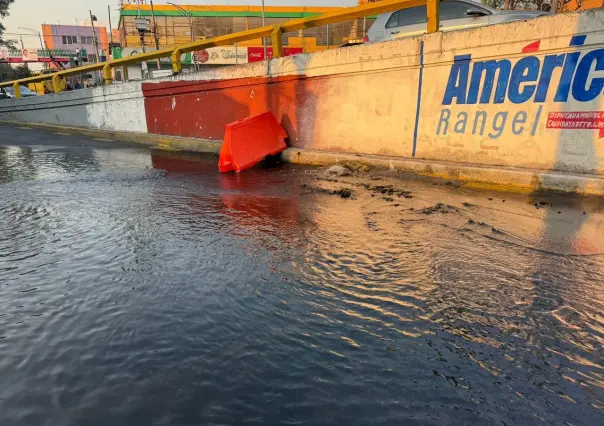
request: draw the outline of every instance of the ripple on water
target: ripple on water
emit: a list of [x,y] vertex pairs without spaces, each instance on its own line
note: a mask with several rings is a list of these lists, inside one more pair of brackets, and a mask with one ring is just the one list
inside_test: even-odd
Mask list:
[[469,226],[468,219],[478,208],[449,208],[448,214],[422,211],[436,204],[429,189],[397,202],[399,208],[358,188],[353,199],[305,193],[298,188],[311,177],[299,169],[254,170],[242,175],[218,175],[213,161],[194,174],[150,170],[146,151],[129,152],[60,149],[52,151],[11,151],[0,158],[0,368],[5,385],[0,394],[0,409],[7,424],[211,424],[215,423],[308,424],[537,424],[596,424],[604,406],[602,257],[573,256],[532,246],[520,231],[505,229],[505,224]]

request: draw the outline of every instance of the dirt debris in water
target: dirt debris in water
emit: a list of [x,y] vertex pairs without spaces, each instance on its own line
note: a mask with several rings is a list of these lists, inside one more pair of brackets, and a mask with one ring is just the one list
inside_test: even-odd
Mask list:
[[331,178],[332,177],[338,177],[349,176],[355,172],[361,172],[365,173],[370,171],[370,167],[365,164],[357,161],[346,161],[341,164],[337,164],[329,167],[323,173],[323,177]]
[[[541,192],[534,194],[519,194],[472,188],[450,184],[445,181],[436,182],[431,178],[383,170],[373,170],[368,173],[359,173],[344,167],[351,172],[345,176],[325,175],[325,168],[313,174],[312,188],[307,188],[306,192],[336,195],[361,202],[367,216],[371,212],[376,224],[374,230],[387,228],[387,221],[406,225],[418,221],[437,221],[443,226],[520,246],[540,248],[544,220],[549,220],[548,229],[567,227],[576,222],[578,226],[594,227],[585,217],[588,211],[604,209],[604,203],[590,198]],[[569,241],[561,241],[558,246],[544,248],[549,252],[562,253],[573,252],[599,252],[596,243],[593,247],[574,245],[569,245]],[[533,208],[527,211],[526,204]],[[565,209],[559,209],[565,203]],[[571,204],[578,208],[573,209]]]
[[419,210],[421,212],[427,215],[434,213],[441,213],[446,214],[450,212],[458,212],[459,210],[454,206],[449,204],[445,204],[441,202],[437,202],[434,206],[429,207]]
[[350,169],[344,166],[340,165],[334,165],[325,170],[325,171],[323,175],[326,177],[336,177],[349,176],[351,173]]
[[346,188],[331,189],[315,186],[303,185],[304,190],[303,193],[318,194],[334,195],[338,195],[342,198],[351,198],[353,193],[352,189]]

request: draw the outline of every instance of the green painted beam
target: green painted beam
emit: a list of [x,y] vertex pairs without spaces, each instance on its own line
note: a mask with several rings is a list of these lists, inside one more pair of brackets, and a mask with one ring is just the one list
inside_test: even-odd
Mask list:
[[[193,17],[262,17],[261,12],[245,11],[192,11],[190,12]],[[319,12],[265,12],[265,18],[301,18],[319,15]],[[185,16],[183,12],[179,10],[155,10],[155,17],[164,16]],[[119,16],[138,16],[137,10],[122,10]],[[141,16],[152,16],[151,11],[141,10]]]

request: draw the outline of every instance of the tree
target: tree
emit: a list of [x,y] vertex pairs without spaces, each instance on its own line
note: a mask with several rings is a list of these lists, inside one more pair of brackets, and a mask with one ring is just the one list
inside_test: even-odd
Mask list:
[[[10,5],[15,1],[13,0],[0,0],[0,18],[6,18],[9,14],[8,9]],[[15,41],[10,41],[4,40],[3,35],[5,29],[4,25],[0,21],[0,46],[12,47]]]
[[486,5],[495,9],[525,10],[548,10],[549,4],[542,0],[482,0],[482,3]]
[[30,69],[24,65],[21,65],[13,68],[11,65],[5,63],[0,65],[0,81],[10,81],[30,77],[33,75]]

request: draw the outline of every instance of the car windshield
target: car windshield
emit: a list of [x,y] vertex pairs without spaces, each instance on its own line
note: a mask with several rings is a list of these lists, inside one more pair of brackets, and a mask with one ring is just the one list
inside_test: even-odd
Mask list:
[[[20,87],[21,96],[32,95],[37,95],[37,94],[26,87],[22,85]],[[14,94],[14,88],[11,86],[5,88],[8,93],[13,94]]]

